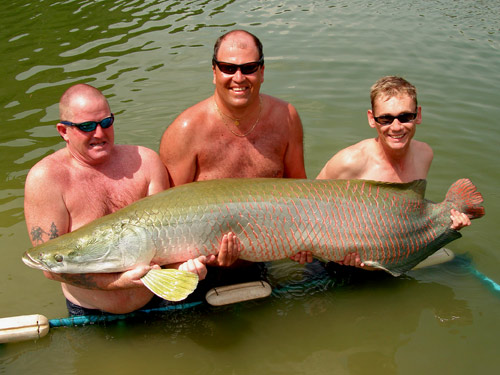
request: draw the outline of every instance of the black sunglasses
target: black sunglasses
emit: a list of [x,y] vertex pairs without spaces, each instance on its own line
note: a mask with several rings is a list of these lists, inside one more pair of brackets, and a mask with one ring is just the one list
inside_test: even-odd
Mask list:
[[95,121],[89,121],[81,123],[74,123],[67,121],[60,121],[60,123],[65,125],[78,127],[77,128],[80,130],[85,132],[89,132],[94,131],[97,127],[99,125],[104,129],[108,128],[112,126],[114,122],[114,116],[112,113],[111,116],[103,119],[102,120],[97,122]]
[[391,125],[396,118],[401,123],[408,123],[416,119],[417,115],[417,113],[403,113],[396,116],[389,115],[385,115],[377,117],[374,116],[374,120],[381,125]]
[[241,73],[245,75],[255,73],[258,69],[258,68],[264,64],[264,60],[261,56],[260,60],[243,64],[235,64],[224,62],[219,61],[213,58],[212,63],[218,67],[220,71],[226,74],[235,74],[239,68]]

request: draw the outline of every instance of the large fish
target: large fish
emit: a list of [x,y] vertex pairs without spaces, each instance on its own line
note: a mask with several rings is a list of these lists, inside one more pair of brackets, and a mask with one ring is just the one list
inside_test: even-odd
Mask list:
[[[426,183],[424,179],[405,184],[385,183],[363,180],[226,179],[200,182],[179,186],[140,200],[114,213],[98,219],[75,231],[61,236],[31,249],[25,253],[23,260],[28,266],[58,273],[120,272],[139,264],[170,264],[217,252],[223,235],[232,230],[243,244],[240,258],[252,261],[268,261],[286,258],[300,251],[311,251],[319,258],[332,261],[342,260],[348,252],[358,252],[364,264],[383,269],[396,276],[407,271],[440,248],[462,235],[451,228],[450,208],[467,213],[472,219],[484,216],[483,199],[469,179],[459,180],[451,186],[443,202],[435,204],[424,198]],[[144,284],[163,298],[174,300],[185,298],[196,286],[197,278],[192,274],[183,290],[167,281],[156,282],[158,272],[150,272],[143,279]]]

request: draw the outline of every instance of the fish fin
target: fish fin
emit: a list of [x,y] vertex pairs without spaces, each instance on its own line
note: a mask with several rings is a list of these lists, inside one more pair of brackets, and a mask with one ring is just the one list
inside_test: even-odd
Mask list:
[[151,269],[145,276],[141,278],[143,284],[155,294],[164,299],[171,301],[179,301],[184,299],[195,290],[198,283],[198,277],[195,273],[173,269]]
[[401,272],[391,270],[383,266],[383,265],[376,261],[364,261],[363,263],[368,266],[371,267],[385,271],[395,277],[400,276],[401,274]]
[[415,180],[409,183],[409,184],[408,188],[414,191],[420,198],[424,198],[426,189],[427,181],[424,179],[418,179],[420,180]]
[[372,266],[370,263],[374,263],[374,267],[380,268],[388,272],[394,276],[399,276],[407,272],[412,269],[418,264],[441,248],[453,241],[463,236],[457,231],[447,227],[446,231],[427,245],[427,246],[416,253],[412,254],[404,260],[400,260],[395,263],[385,263],[387,264],[369,261],[364,261],[365,264]]
[[406,183],[385,182],[370,180],[363,181],[368,182],[376,186],[382,186],[389,187],[396,190],[400,190],[409,198],[413,197],[419,199],[424,199],[427,183],[426,179],[419,179]]
[[484,202],[482,195],[477,190],[476,186],[468,179],[460,179],[451,185],[446,195],[446,200],[452,202],[457,206],[457,210],[467,214],[472,220],[484,216],[486,210],[480,205]]

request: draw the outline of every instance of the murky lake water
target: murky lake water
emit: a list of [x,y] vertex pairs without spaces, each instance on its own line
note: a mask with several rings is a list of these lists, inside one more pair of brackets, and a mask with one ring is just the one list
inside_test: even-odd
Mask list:
[[[500,101],[500,2],[491,0],[341,1],[88,1],[1,1],[0,120],[0,313],[2,317],[39,313],[53,319],[67,316],[59,285],[24,265],[19,258],[29,246],[23,215],[23,193],[25,177],[33,164],[64,145],[55,129],[60,94],[73,83],[86,82],[104,91],[116,116],[116,142],[143,145],[157,150],[162,132],[180,111],[212,94],[211,53],[215,39],[229,29],[245,28],[262,39],[266,61],[264,92],[294,103],[304,123],[306,169],[312,179],[335,152],[373,134],[366,121],[370,87],[381,75],[402,75],[418,87],[424,117],[415,137],[432,145],[435,155],[428,181],[427,198],[440,202],[451,183],[464,176],[472,179],[485,198],[486,216],[462,231],[463,238],[448,245],[460,258],[447,264],[412,272],[401,278],[372,277],[362,280],[343,276],[326,285],[295,286],[262,301],[214,309],[201,307],[150,318],[96,326],[54,329],[42,340],[0,346],[0,374],[77,374],[118,372],[128,374],[154,370],[176,374],[350,374],[493,373],[499,366],[500,295],[474,275],[474,269],[500,283],[499,220]],[[301,277],[302,269],[298,265],[282,262],[271,266],[278,281],[287,286]]]

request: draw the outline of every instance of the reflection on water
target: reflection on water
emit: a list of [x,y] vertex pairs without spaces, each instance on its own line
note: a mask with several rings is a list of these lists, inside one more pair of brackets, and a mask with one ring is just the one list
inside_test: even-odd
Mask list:
[[[487,215],[463,231],[463,238],[449,245],[457,254],[470,253],[471,265],[498,282],[500,196],[497,191],[500,134],[497,129],[500,77],[500,31],[498,2],[457,0],[400,2],[396,0],[282,1],[165,1],[161,0],[111,1],[70,0],[60,1],[17,0],[0,2],[2,57],[0,95],[0,244],[3,252],[0,264],[0,316],[41,313],[51,318],[65,317],[66,312],[59,286],[22,264],[19,257],[29,245],[23,217],[23,182],[33,163],[64,146],[55,129],[60,94],[73,83],[87,82],[104,91],[116,115],[116,142],[134,143],[157,149],[162,132],[180,111],[211,94],[213,89],[210,62],[213,44],[218,35],[233,28],[246,28],[262,38],[266,60],[264,92],[294,103],[304,123],[306,168],[313,179],[326,161],[338,150],[373,134],[366,121],[369,86],[384,74],[402,74],[418,87],[424,122],[418,127],[417,138],[432,145],[435,155],[428,182],[427,197],[438,202],[455,179],[470,176],[484,196]],[[332,373],[419,373],[442,368],[460,373],[489,372],[500,365],[495,348],[500,302],[465,266],[456,263],[428,268],[397,279],[383,275],[361,276],[336,269],[332,280],[312,266],[305,268],[285,261],[270,265],[275,291],[267,300],[216,309],[200,308],[147,320],[87,327],[53,329],[44,340],[0,346],[0,373],[28,373],[36,366],[38,373],[87,373],[99,366],[104,373],[124,361],[129,371],[167,368],[175,373]]]
[[[43,366],[48,368],[57,364],[58,368],[71,369],[73,365],[83,373],[97,365],[112,368],[108,358],[118,357],[125,350],[135,348],[128,355],[137,360],[152,359],[153,354],[139,348],[161,346],[164,355],[174,361],[174,367],[202,372],[193,365],[201,365],[200,355],[211,358],[202,368],[218,373],[226,373],[222,364],[227,363],[227,357],[240,356],[245,353],[232,368],[267,373],[285,372],[306,371],[311,365],[310,360],[316,358],[313,367],[319,365],[321,358],[345,363],[346,369],[355,373],[365,367],[358,359],[363,358],[390,374],[398,374],[397,353],[410,342],[425,314],[430,315],[434,323],[449,330],[473,324],[472,312],[465,301],[457,298],[451,288],[434,282],[420,282],[410,277],[396,278],[381,273],[347,272],[340,265],[327,271],[317,262],[300,271],[300,266],[292,265],[293,280],[288,284],[280,266],[271,263],[269,269],[275,292],[270,299],[217,308],[204,306],[165,314],[134,318],[126,321],[73,328],[54,328],[47,338],[36,343],[24,343],[6,346],[3,354],[13,360],[24,356],[34,348],[47,359]],[[270,355],[269,339],[280,347]],[[55,351],[65,354],[57,358],[50,355]],[[17,366],[20,371],[30,363]],[[296,362],[289,362],[290,357],[298,358]],[[384,336],[377,327],[383,327]],[[297,356],[297,352],[307,354]],[[163,364],[153,366],[160,368]]]

